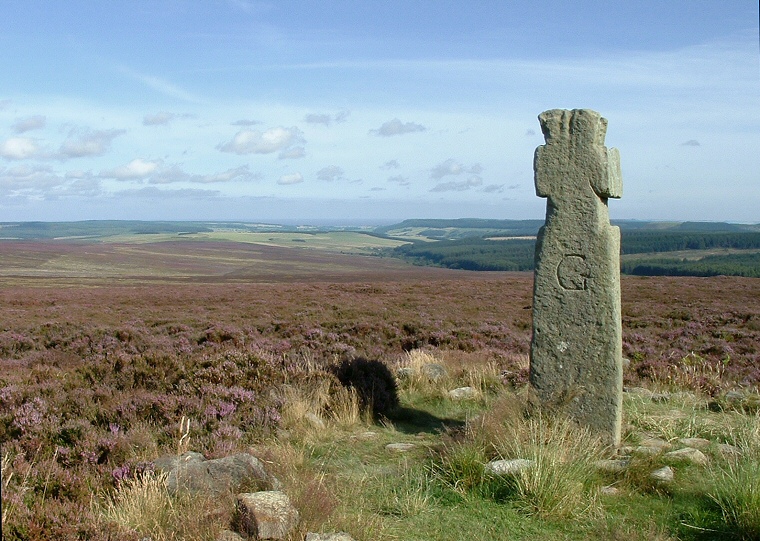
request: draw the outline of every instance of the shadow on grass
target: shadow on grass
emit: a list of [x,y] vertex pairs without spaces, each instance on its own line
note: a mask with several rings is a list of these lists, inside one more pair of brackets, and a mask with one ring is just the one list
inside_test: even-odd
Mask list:
[[459,420],[441,418],[423,410],[400,406],[387,416],[398,431],[407,434],[414,434],[423,433],[436,434],[447,430],[463,428],[465,423]]

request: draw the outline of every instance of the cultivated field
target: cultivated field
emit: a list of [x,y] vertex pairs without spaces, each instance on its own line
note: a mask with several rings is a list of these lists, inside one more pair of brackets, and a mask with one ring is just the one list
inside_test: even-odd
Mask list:
[[[162,242],[0,242],[0,439],[3,461],[3,539],[213,539],[232,522],[231,499],[159,500],[158,508],[142,507],[141,515],[158,517],[152,524],[124,518],[135,484],[150,481],[146,468],[158,456],[192,449],[212,458],[247,450],[266,460],[302,513],[302,525],[292,539],[302,539],[306,531],[349,531],[357,540],[414,539],[694,539],[757,538],[759,518],[734,520],[719,498],[734,471],[744,486],[760,489],[757,401],[753,402],[760,377],[760,279],[623,277],[622,286],[626,386],[656,391],[657,401],[639,392],[626,394],[625,445],[636,446],[647,438],[661,438],[673,446],[681,438],[706,437],[709,465],[679,464],[659,454],[635,459],[625,475],[562,469],[575,461],[556,457],[552,477],[578,476],[549,492],[567,494],[582,506],[551,506],[519,486],[484,477],[484,461],[543,451],[542,441],[581,442],[586,460],[616,456],[552,416],[541,426],[524,421],[545,419],[531,408],[525,390],[530,333],[531,273],[480,273],[406,266],[397,260],[340,253],[341,249],[309,249],[215,240],[174,240]],[[331,370],[340,360],[360,356],[382,361],[393,372],[410,367],[415,376],[397,381],[401,408],[378,419],[342,407],[356,399],[337,390]],[[659,486],[647,477],[649,469],[670,464],[677,471],[674,483]],[[418,376],[419,358],[444,366],[446,375],[436,382]],[[448,389],[472,386],[476,395],[462,402],[449,398]],[[389,453],[384,446],[400,441],[416,445],[406,454]],[[720,444],[730,444],[743,453],[740,458],[722,455]],[[308,411],[325,422],[318,430],[303,420]],[[603,485],[620,489],[617,496],[601,495]],[[185,419],[191,420],[186,439],[177,431]],[[529,447],[507,444],[537,437]]]

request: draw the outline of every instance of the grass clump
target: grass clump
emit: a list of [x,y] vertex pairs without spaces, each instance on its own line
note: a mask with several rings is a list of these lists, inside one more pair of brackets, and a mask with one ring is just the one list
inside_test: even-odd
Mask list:
[[115,491],[103,499],[98,510],[103,521],[116,524],[117,528],[124,533],[135,532],[154,541],[173,541],[178,540],[197,541],[213,539],[217,531],[221,516],[229,513],[223,509],[231,506],[232,498],[224,498],[227,505],[219,508],[219,502],[213,502],[204,496],[185,493],[171,494],[167,487],[167,474],[146,472],[134,478],[123,481]]
[[754,415],[739,432],[736,439],[742,454],[713,470],[711,480],[713,487],[708,496],[719,508],[726,525],[733,529],[740,539],[760,539],[760,415]]
[[[446,486],[462,494],[475,493],[498,500],[506,500],[527,515],[559,519],[598,516],[601,512],[601,503],[593,483],[596,479],[596,461],[602,456],[603,446],[589,431],[563,417],[547,415],[538,410],[530,410],[520,397],[508,395],[495,403],[493,409],[469,425],[463,438],[444,447],[433,467],[438,479]],[[530,461],[530,466],[512,474],[491,474],[486,466],[489,459],[521,459]]]

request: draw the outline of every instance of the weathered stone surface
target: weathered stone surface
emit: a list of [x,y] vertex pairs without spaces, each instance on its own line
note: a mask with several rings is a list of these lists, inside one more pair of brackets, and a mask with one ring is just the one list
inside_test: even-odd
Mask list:
[[596,467],[601,471],[611,473],[619,473],[625,471],[630,465],[630,459],[603,459],[595,462]]
[[681,438],[677,441],[682,445],[698,449],[704,449],[710,446],[711,443],[709,439],[695,437],[693,438]]
[[432,381],[436,381],[443,378],[447,376],[447,370],[442,364],[438,363],[428,363],[423,365],[420,369],[421,373],[426,377]]
[[418,446],[412,443],[392,443],[385,446],[386,450],[399,453],[409,451]]
[[300,519],[298,511],[294,508],[286,494],[279,491],[261,491],[261,492],[237,494],[237,512],[238,531],[244,534],[251,535],[256,539],[286,539],[288,535],[298,524]]
[[691,447],[685,447],[680,449],[668,452],[664,456],[669,459],[687,461],[699,465],[706,465],[709,461],[707,456],[699,450]]
[[565,406],[572,416],[612,444],[620,444],[622,401],[622,339],[619,270],[620,236],[619,229],[610,225],[607,203],[608,198],[622,196],[622,184],[618,151],[604,147],[607,121],[592,110],[549,110],[538,116],[547,143],[537,148],[534,161],[536,194],[547,199],[546,222],[537,237],[533,302],[533,334],[531,348],[530,381],[542,403]]
[[469,387],[462,387],[451,390],[448,393],[449,398],[456,400],[462,400],[475,398],[478,394],[475,388],[467,386]]
[[325,533],[321,534],[317,533],[307,533],[304,541],[355,541],[350,535],[344,532],[339,532],[337,533]]
[[620,491],[617,487],[610,485],[601,488],[600,491],[601,494],[607,496],[616,496],[620,494]]
[[668,442],[659,438],[645,438],[641,440],[640,445],[635,448],[633,452],[636,454],[648,456],[659,454],[669,450],[673,446]]
[[738,458],[743,454],[740,448],[730,444],[720,443],[722,444],[718,444],[718,451],[724,456],[734,458]]
[[216,537],[216,541],[244,541],[244,538],[237,533],[229,530],[224,530]]
[[674,478],[674,473],[673,469],[669,466],[665,466],[652,472],[650,476],[653,480],[661,482],[671,482]]
[[156,459],[153,463],[155,471],[167,473],[167,487],[172,494],[179,491],[217,493],[239,490],[245,484],[249,484],[258,489],[266,489],[279,488],[280,484],[278,480],[266,472],[262,463],[255,457],[247,453],[241,453],[218,459],[206,460],[202,454],[194,452],[188,452],[178,456],[167,456]]
[[502,460],[495,460],[487,463],[484,468],[485,472],[489,474],[502,476],[505,475],[516,475],[528,469],[533,466],[534,461],[529,459],[504,459]]

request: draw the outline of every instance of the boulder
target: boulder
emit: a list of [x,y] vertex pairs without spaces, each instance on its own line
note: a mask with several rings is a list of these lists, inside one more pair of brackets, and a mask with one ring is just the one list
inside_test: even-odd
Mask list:
[[504,459],[487,462],[484,467],[484,471],[488,474],[500,476],[509,475],[517,475],[533,466],[534,461],[529,459]]
[[475,388],[467,386],[469,387],[462,387],[451,390],[448,393],[449,398],[456,400],[474,399],[478,394]]
[[344,532],[337,533],[307,533],[304,541],[355,541],[350,535]]
[[385,446],[386,450],[399,453],[409,451],[418,446],[412,443],[392,443]]
[[280,491],[262,491],[253,493],[240,493],[237,497],[236,520],[239,532],[253,537],[258,540],[283,540],[297,527],[300,519],[298,511],[292,505],[287,495]]
[[690,447],[686,447],[665,453],[664,457],[675,460],[687,461],[699,465],[705,465],[708,463],[708,459],[706,455],[697,449]]
[[599,460],[595,462],[595,464],[598,470],[609,473],[619,473],[625,471],[629,467],[630,463],[630,459],[607,459],[605,460]]
[[674,473],[673,469],[669,466],[665,466],[654,471],[650,474],[650,478],[656,481],[661,482],[671,482],[674,478]]
[[707,448],[711,444],[710,440],[703,438],[693,437],[695,438],[681,438],[677,441],[682,445],[698,449],[702,449]]
[[220,532],[216,538],[216,541],[245,541],[243,537],[239,535],[239,534],[229,530],[224,530]]
[[268,474],[263,465],[257,458],[247,453],[241,453],[217,459],[207,460],[200,453],[188,452],[178,456],[167,456],[156,459],[153,463],[155,471],[162,473],[167,473],[167,487],[171,493],[186,491],[193,493],[204,492],[214,494],[239,491],[242,487],[260,490],[275,489],[281,487],[280,483],[275,477]]
[[437,363],[429,363],[423,365],[420,369],[421,374],[428,378],[428,379],[432,381],[436,381],[443,378],[447,376],[447,371],[445,367],[441,364]]

